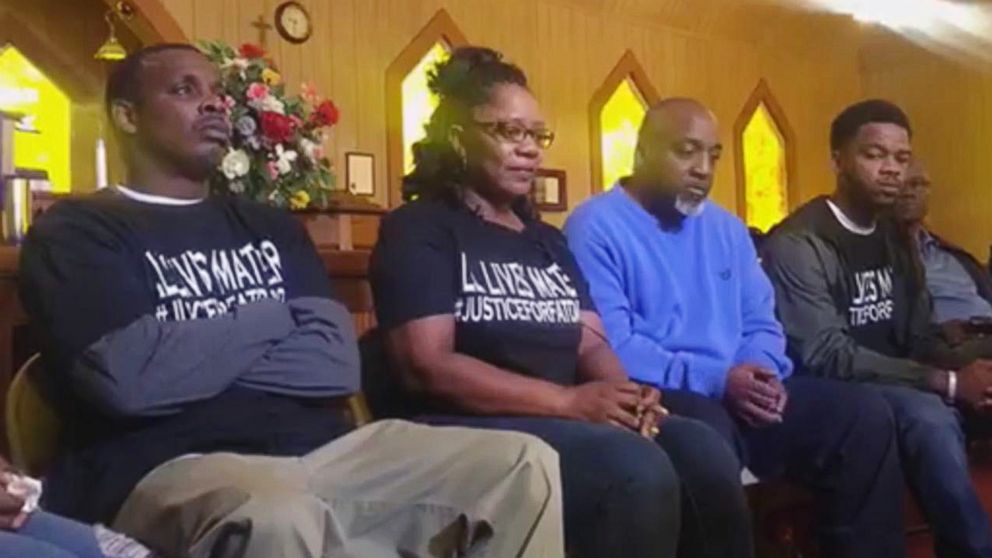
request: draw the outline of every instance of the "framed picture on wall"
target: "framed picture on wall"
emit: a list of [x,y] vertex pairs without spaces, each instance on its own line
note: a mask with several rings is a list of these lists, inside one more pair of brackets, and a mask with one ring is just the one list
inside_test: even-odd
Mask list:
[[370,153],[356,152],[347,152],[345,156],[346,176],[347,191],[354,195],[363,196],[375,196],[375,190],[374,155]]
[[568,211],[566,174],[565,170],[539,169],[536,174],[534,188],[534,198],[538,209],[542,211],[555,212]]

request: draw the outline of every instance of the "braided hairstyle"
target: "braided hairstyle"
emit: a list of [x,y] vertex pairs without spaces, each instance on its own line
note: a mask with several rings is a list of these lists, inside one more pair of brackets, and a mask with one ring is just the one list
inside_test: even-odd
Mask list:
[[[440,200],[455,204],[462,204],[466,178],[465,162],[450,140],[451,127],[472,122],[471,109],[489,102],[494,86],[512,84],[527,88],[527,78],[520,68],[504,60],[500,53],[490,48],[470,46],[457,48],[446,61],[440,63],[428,73],[428,87],[439,99],[439,103],[425,127],[425,138],[413,145],[414,170],[403,179],[403,198],[408,201],[417,198]],[[523,198],[515,209],[527,216],[537,215],[530,200]]]

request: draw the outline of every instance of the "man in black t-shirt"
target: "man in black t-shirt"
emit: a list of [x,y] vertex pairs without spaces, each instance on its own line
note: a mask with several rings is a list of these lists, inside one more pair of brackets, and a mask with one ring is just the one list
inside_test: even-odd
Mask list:
[[912,156],[909,121],[898,106],[873,99],[850,106],[833,121],[830,139],[838,185],[832,195],[815,199],[800,208],[775,229],[763,245],[764,264],[776,290],[776,307],[787,334],[789,355],[801,373],[875,384],[894,411],[905,474],[934,530],[938,557],[992,557],[992,528],[969,480],[961,417],[985,416],[992,401],[987,390],[992,386],[992,363],[977,360],[955,371],[936,358],[939,339],[929,330],[930,304],[923,281],[912,262],[912,253],[885,215],[904,187],[904,176]]
[[87,521],[110,522],[168,556],[284,557],[484,554],[496,556],[562,556],[563,549],[557,455],[541,441],[523,434],[429,427],[387,420],[353,431],[340,412],[329,411],[327,401],[357,391],[359,370],[357,345],[349,313],[331,297],[325,269],[301,225],[287,213],[240,198],[208,194],[208,180],[228,147],[229,126],[218,71],[198,50],[187,45],[162,45],[138,51],[114,69],[107,87],[107,110],[124,151],[128,184],[57,204],[31,229],[22,252],[22,299],[43,341],[44,385],[63,420],[63,452],[46,480],[44,503],[49,510]]

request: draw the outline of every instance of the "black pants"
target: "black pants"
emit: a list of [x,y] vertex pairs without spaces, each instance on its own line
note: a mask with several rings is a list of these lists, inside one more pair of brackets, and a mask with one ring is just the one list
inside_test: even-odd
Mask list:
[[781,423],[759,428],[753,428],[731,417],[721,402],[684,391],[665,391],[662,403],[676,414],[700,419],[722,434],[736,450],[742,461],[759,479],[781,477],[805,486],[815,494],[817,506],[817,535],[821,556],[852,558],[903,557],[906,553],[902,522],[902,505],[905,486],[901,472],[892,414],[885,400],[870,387],[817,378],[793,377],[785,382],[790,398]]
[[615,427],[566,420],[528,417],[445,416],[420,417],[429,423],[515,430],[539,436],[559,452],[563,487],[566,544],[570,558],[666,558],[670,557],[715,558],[749,557],[753,554],[748,512],[739,478],[739,463],[726,443],[710,428],[700,422],[679,417],[670,418],[663,423],[656,444],[633,433]]

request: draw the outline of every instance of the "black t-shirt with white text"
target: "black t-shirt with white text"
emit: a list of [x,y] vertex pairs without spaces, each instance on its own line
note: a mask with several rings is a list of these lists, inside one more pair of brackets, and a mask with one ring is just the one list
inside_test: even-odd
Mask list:
[[[332,298],[327,273],[303,227],[289,213],[239,198],[211,197],[192,205],[166,205],[136,201],[111,190],[60,202],[41,215],[31,230],[21,252],[21,297],[41,340],[45,372],[40,382],[62,419],[62,454],[46,477],[45,505],[52,511],[88,522],[109,522],[131,488],[152,468],[181,454],[220,451],[275,455],[303,455],[351,428],[340,414],[329,413],[318,401],[232,384],[219,394],[179,405],[180,411],[154,415],[116,414],[106,411],[89,392],[97,382],[81,375],[75,362],[104,358],[105,340],[148,322],[161,324],[161,330],[148,325],[146,343],[132,347],[135,354],[151,354],[158,367],[181,371],[245,340],[220,336],[177,348],[169,336],[178,327],[220,322],[241,307],[261,301],[280,303],[303,298]],[[201,375],[177,375],[186,390],[208,382],[206,376],[229,377],[235,365],[219,360]],[[131,378],[128,382],[143,390],[152,379]],[[293,374],[293,362],[286,361],[284,374]]]
[[904,357],[906,352],[899,348],[896,341],[896,324],[903,323],[898,314],[907,312],[904,281],[895,272],[895,262],[891,256],[883,229],[879,227],[870,234],[864,235],[841,229],[836,232],[835,241],[844,262],[850,296],[847,302],[846,315],[852,337],[860,344],[874,351],[893,357]]
[[484,220],[463,207],[451,207],[441,202],[419,201],[405,205],[385,218],[373,256],[370,276],[379,324],[385,331],[419,318],[437,315],[452,315],[455,319],[455,350],[507,370],[564,385],[577,384],[576,367],[581,330],[580,311],[592,308],[587,286],[559,230],[539,221],[525,220],[525,228],[521,233]]

